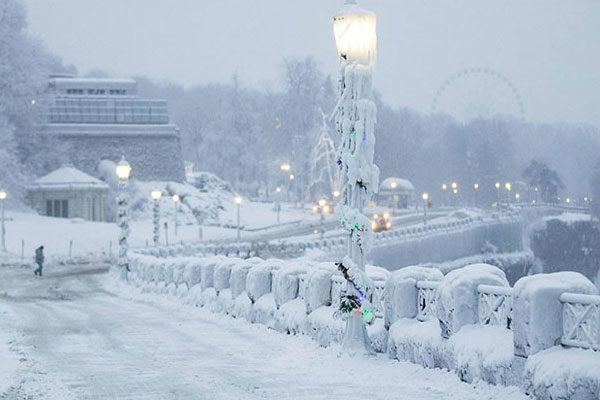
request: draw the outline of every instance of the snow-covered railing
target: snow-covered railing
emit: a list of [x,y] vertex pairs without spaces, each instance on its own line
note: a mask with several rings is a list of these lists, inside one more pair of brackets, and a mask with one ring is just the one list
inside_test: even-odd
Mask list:
[[560,203],[550,203],[538,202],[534,203],[528,202],[522,202],[520,203],[516,203],[513,205],[523,208],[550,208],[558,210],[566,211],[570,211],[580,213],[589,213],[590,211],[589,205],[584,207],[580,206],[568,205]]
[[600,296],[572,293],[564,293],[559,297],[563,305],[562,318],[562,327],[563,331],[561,339],[561,343],[566,346],[579,347],[589,349],[600,350]]
[[440,283],[436,281],[417,281],[416,286],[418,290],[417,305],[418,306],[416,318],[420,321],[424,321],[436,318],[436,291]]
[[374,283],[375,292],[373,294],[373,302],[372,300],[373,308],[373,313],[376,318],[383,318],[384,314],[385,290],[386,281],[380,280],[375,280]]
[[502,326],[511,329],[512,323],[512,288],[508,287],[488,285],[480,284],[477,288],[479,294],[478,305],[478,310],[479,324],[484,325],[493,325]]
[[[280,258],[287,253],[294,255],[307,249],[321,249],[331,253],[339,253],[344,251],[346,247],[346,239],[341,231],[337,234],[329,234],[323,239],[315,237],[307,238],[290,238],[273,240],[262,243],[252,243],[248,242],[236,243],[178,243],[168,246],[141,248],[133,250],[141,254],[152,255],[159,257],[171,257],[185,255],[203,256],[214,255],[224,255],[245,258],[260,255],[262,251],[269,254],[277,254]],[[506,211],[501,213],[495,213],[485,217],[469,217],[456,221],[433,223],[425,225],[413,226],[375,233],[373,247],[387,246],[399,242],[410,240],[418,240],[428,235],[433,235],[443,232],[452,232],[479,224],[496,223],[501,220],[510,221],[521,217],[516,211]]]

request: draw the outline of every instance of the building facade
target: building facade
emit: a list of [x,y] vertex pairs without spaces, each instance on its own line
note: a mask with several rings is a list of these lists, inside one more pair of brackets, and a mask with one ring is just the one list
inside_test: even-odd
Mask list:
[[71,165],[64,166],[38,179],[31,184],[28,192],[32,207],[41,215],[63,218],[80,218],[92,221],[106,221],[106,204],[109,188],[107,184],[75,168]]
[[137,93],[137,82],[130,79],[87,79],[67,77],[52,77],[49,84],[47,122],[41,127],[41,133],[56,138],[63,149],[67,152],[70,162],[76,167],[90,174],[95,174],[101,160],[110,160],[116,162],[123,156],[132,164],[132,177],[142,180],[184,181],[185,175],[178,127],[169,122],[169,118],[166,100],[153,100],[140,98]]

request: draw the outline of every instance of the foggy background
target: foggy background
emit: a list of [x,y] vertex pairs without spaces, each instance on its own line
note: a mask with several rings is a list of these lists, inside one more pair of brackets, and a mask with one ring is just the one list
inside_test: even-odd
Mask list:
[[[501,73],[514,83],[522,97],[527,118],[533,121],[548,122],[588,122],[600,127],[600,73],[600,2],[596,0],[561,1],[557,0],[506,0],[501,2],[472,0],[444,1],[424,1],[362,0],[359,4],[376,12],[378,19],[379,54],[375,83],[384,101],[394,107],[409,107],[428,114],[436,92],[445,79],[455,72],[468,67],[488,67]],[[282,58],[313,56],[326,74],[335,74],[337,63],[330,17],[341,7],[343,0],[228,0],[218,1],[196,0],[159,1],[155,0],[25,0],[29,23],[28,31],[39,38],[67,64],[73,64],[84,74],[97,69],[107,71],[117,76],[146,76],[153,79],[175,82],[187,88],[199,84],[228,82],[235,70],[244,84],[259,88],[279,86],[280,66]]]

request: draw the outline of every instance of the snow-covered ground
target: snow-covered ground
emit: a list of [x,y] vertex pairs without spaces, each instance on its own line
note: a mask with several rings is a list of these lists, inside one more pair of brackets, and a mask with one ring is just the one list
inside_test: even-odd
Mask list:
[[0,269],[0,312],[3,322],[0,326],[0,353],[4,387],[10,387],[4,396],[8,398],[66,399],[315,399],[369,398],[374,399],[408,398],[413,399],[527,399],[517,388],[462,383],[454,373],[438,370],[429,370],[413,364],[391,360],[384,355],[367,358],[337,358],[337,347],[323,348],[307,337],[283,335],[258,324],[254,325],[193,307],[183,307],[163,296],[143,294],[114,280],[104,267],[62,267],[49,271],[41,280],[25,269],[6,268]]
[[[69,254],[71,240],[73,244],[72,255],[108,254],[112,247],[112,254],[116,254],[117,248],[118,228],[115,223],[95,222],[78,219],[66,219],[41,216],[35,213],[7,210],[6,215],[6,245],[9,252],[20,257],[22,241],[24,241],[25,262],[32,260],[35,248],[44,244],[46,256],[63,256]],[[242,205],[241,224],[255,228],[263,228],[276,224],[276,214],[272,209],[273,204],[248,202]],[[162,222],[168,222],[170,242],[199,242],[199,226],[193,221],[186,225],[179,225],[177,235],[175,235],[172,213],[161,221],[161,244],[166,242]],[[144,247],[147,243],[152,244],[152,219],[145,218],[131,222],[130,247]],[[236,228],[215,226],[202,226],[203,240],[233,239],[236,235]],[[317,218],[306,211],[284,205],[281,215],[281,223],[310,219],[316,222]],[[222,213],[224,223],[230,220],[232,211],[227,208]],[[242,231],[242,238],[248,233]],[[259,235],[254,231],[251,235]]]

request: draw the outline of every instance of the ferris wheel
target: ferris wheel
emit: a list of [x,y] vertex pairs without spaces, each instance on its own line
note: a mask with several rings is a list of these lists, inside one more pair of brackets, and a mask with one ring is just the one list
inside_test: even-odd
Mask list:
[[510,116],[522,120],[526,118],[522,99],[515,85],[504,75],[492,69],[475,67],[464,69],[453,74],[446,79],[436,92],[431,105],[431,114],[447,114],[462,122],[466,122],[480,118],[488,119],[501,116]]

